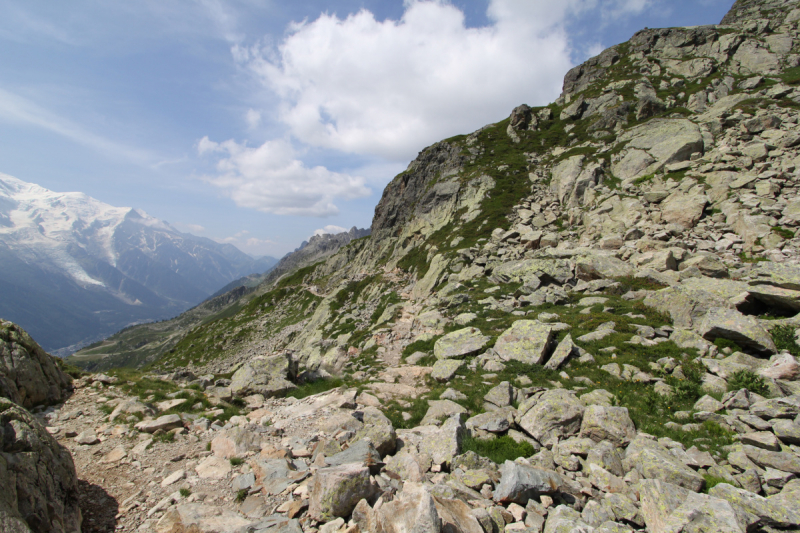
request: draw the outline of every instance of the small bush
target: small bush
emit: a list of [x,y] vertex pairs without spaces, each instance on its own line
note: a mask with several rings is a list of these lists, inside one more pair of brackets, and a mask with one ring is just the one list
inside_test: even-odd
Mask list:
[[512,438],[508,436],[504,436],[490,440],[476,439],[468,435],[463,439],[462,446],[463,452],[472,451],[480,455],[489,459],[498,464],[502,464],[507,460],[514,460],[520,457],[531,457],[535,452],[533,446],[527,442],[517,442]]
[[171,432],[165,432],[167,433],[162,433],[154,436],[154,441],[168,443],[174,442],[175,438],[175,433]]
[[794,335],[795,329],[790,326],[779,326],[774,328],[770,331],[776,346],[779,351],[785,350],[790,352],[793,356],[798,357],[800,356],[800,347],[797,343]]
[[704,474],[703,477],[705,480],[705,486],[703,490],[704,493],[708,493],[710,489],[719,484],[728,483],[726,479],[718,477],[708,474]]
[[191,494],[191,490],[187,488],[181,488],[179,491],[181,496],[184,498],[186,498],[190,496]]
[[248,490],[246,489],[242,489],[237,492],[237,494],[234,500],[238,503],[242,503],[246,499],[248,494]]
[[242,398],[238,397],[233,397],[230,402],[233,406],[241,409],[242,408],[246,407],[246,403]]
[[212,442],[207,442],[206,445],[206,451],[211,451],[212,444],[210,443]]
[[768,388],[764,379],[764,378],[748,370],[742,370],[736,371],[728,381],[728,389],[731,391],[736,391],[742,389],[746,389],[754,393],[764,396],[768,393]]
[[729,339],[721,338],[723,337],[719,337],[714,340],[714,345],[720,349],[729,348],[734,351],[742,351],[741,347],[734,341]]
[[243,458],[235,457],[231,457],[229,460],[231,465],[234,466],[238,466],[243,464],[244,463],[244,459]]

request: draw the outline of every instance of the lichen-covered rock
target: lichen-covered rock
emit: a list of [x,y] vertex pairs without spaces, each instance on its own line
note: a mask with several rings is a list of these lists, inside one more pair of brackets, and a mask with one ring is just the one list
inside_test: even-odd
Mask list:
[[702,476],[687,466],[660,444],[643,436],[639,436],[633,440],[626,450],[625,461],[637,470],[643,478],[660,480],[698,493],[703,487],[706,482]]
[[508,381],[504,381],[499,384],[488,391],[484,398],[485,401],[497,407],[505,407],[511,405],[514,401],[514,390]]
[[477,328],[472,327],[468,327],[450,333],[438,339],[434,345],[434,354],[437,359],[458,359],[473,355],[481,351],[489,341],[489,337],[483,335]]
[[324,522],[337,517],[348,517],[361,499],[370,499],[374,493],[375,489],[370,479],[370,472],[369,468],[360,464],[345,464],[343,465],[319,469],[312,480],[309,491],[310,495],[309,514],[313,519]]
[[261,394],[265,397],[271,397],[284,394],[297,387],[291,382],[297,377],[298,364],[289,353],[274,356],[252,359],[235,372],[231,379],[230,389],[233,394],[242,397],[254,394]]
[[64,400],[68,392],[72,389],[71,378],[59,368],[54,358],[48,354],[20,327],[10,322],[0,319],[0,397],[4,397],[28,409],[39,404],[53,404]]
[[447,382],[452,380],[459,368],[464,365],[464,361],[449,359],[439,359],[434,365],[431,375],[432,378],[439,382]]
[[375,513],[375,522],[378,526],[376,530],[386,533],[421,533],[425,532],[438,533],[442,530],[442,521],[439,515],[434,498],[426,487],[411,483],[406,483],[401,493],[393,500],[384,504]]
[[500,468],[501,480],[495,491],[493,497],[496,502],[507,503],[514,502],[524,506],[531,498],[537,498],[543,494],[552,494],[560,490],[563,483],[561,476],[556,472],[520,464],[507,460]]
[[591,439],[597,442],[607,440],[619,446],[627,446],[636,436],[636,429],[628,413],[628,409],[624,407],[608,407],[596,405],[591,405],[584,412],[580,431],[580,435]]
[[693,492],[682,487],[658,480],[643,480],[639,485],[642,512],[648,531],[655,532],[681,531],[703,533],[717,532],[722,533],[744,533],[758,521],[757,517],[736,510],[725,500]]
[[382,457],[394,453],[396,448],[396,432],[390,420],[378,409],[374,407],[367,407],[362,412],[363,426],[356,431],[353,440],[365,439],[369,439],[372,444]]
[[428,400],[429,408],[420,423],[422,426],[429,425],[438,425],[439,422],[450,417],[455,414],[467,413],[466,408],[450,400]]
[[742,450],[750,461],[763,468],[772,468],[782,471],[800,475],[800,457],[792,453],[786,452],[769,451],[749,445],[743,445]]
[[662,216],[667,222],[676,224],[686,229],[690,229],[694,227],[702,216],[705,208],[708,203],[708,198],[702,194],[697,194],[694,190],[687,193],[678,192],[673,194],[664,201],[661,206],[662,210]]
[[780,503],[732,486],[726,483],[716,485],[709,490],[709,495],[715,497],[726,500],[736,509],[741,509],[760,518],[764,524],[780,528],[795,528],[800,526],[800,509],[796,506],[789,507]]
[[546,356],[555,333],[552,325],[533,320],[518,320],[498,338],[494,348],[498,356],[505,361],[514,360],[529,364],[542,364]]
[[570,357],[577,352],[577,347],[574,343],[570,334],[567,334],[557,346],[550,358],[544,366],[548,369],[556,370],[566,363]]
[[578,434],[580,429],[585,407],[581,401],[568,391],[560,389],[555,389],[546,392],[540,397],[534,406],[524,413],[518,424],[530,435],[544,445],[549,446],[554,444],[560,439]]
[[431,426],[418,426],[412,429],[397,429],[398,447],[402,442],[403,446],[410,445],[415,447],[420,453],[427,454],[436,465],[449,464],[452,459],[461,453],[461,446],[466,430],[464,423],[461,419],[462,415],[456,415],[446,420],[441,427]]
[[655,119],[630,129],[620,136],[620,141],[629,141],[628,147],[641,149],[645,151],[657,161],[654,165],[661,167],[668,164],[688,160],[692,153],[698,152],[702,153],[704,148],[703,138],[697,125],[688,120],[682,119]]
[[0,398],[0,433],[3,437],[0,441],[0,523],[0,530],[12,532],[57,533],[72,533],[80,530],[82,520],[78,500],[77,478],[72,458],[69,452],[58,443],[28,411],[5,398]]
[[771,336],[758,322],[755,318],[744,315],[736,310],[718,307],[710,309],[699,329],[700,334],[706,339],[712,342],[718,338],[729,339],[743,347],[764,355],[774,354],[777,350]]

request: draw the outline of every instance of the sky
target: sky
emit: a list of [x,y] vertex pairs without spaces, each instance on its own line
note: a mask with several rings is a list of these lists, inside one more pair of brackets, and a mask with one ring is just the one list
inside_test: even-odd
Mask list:
[[565,72],[611,45],[628,40],[639,28],[718,24],[734,0],[185,0],[139,0],[132,2],[73,0],[69,2],[0,0],[0,171],[58,192],[79,191],[112,205],[139,208],[186,232],[233,244],[251,255],[283,256],[312,235],[369,226],[384,186],[426,147],[442,139],[504,119],[518,104],[546,105],[558,97]]

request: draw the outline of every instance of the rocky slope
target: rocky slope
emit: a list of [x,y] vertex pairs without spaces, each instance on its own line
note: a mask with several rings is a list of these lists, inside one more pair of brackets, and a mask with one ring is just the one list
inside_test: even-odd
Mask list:
[[261,273],[261,263],[229,244],[222,245],[210,240],[179,232],[168,224],[136,209],[114,207],[80,193],[57,193],[6,175],[0,175],[0,293],[0,316],[25,326],[49,350],[63,350],[62,356],[73,352],[75,345],[84,345],[133,323],[171,317],[200,302],[231,281],[252,273]]
[[799,530],[800,462],[800,240],[794,235],[800,220],[800,54],[800,2],[737,1],[721,26],[645,30],[567,73],[560,99],[545,108],[517,107],[508,119],[428,148],[390,183],[376,209],[371,238],[352,241],[325,260],[290,272],[247,301],[193,328],[150,365],[147,376],[125,369],[81,378],[71,399],[38,413],[51,432],[73,453],[80,478],[107,491],[107,505],[94,511],[95,524],[124,531],[159,532],[501,532],[769,532]]

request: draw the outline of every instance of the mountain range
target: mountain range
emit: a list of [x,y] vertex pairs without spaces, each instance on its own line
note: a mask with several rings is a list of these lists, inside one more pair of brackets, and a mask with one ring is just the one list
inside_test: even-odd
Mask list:
[[76,347],[87,344],[132,324],[172,317],[204,300],[232,281],[253,273],[262,273],[278,262],[272,257],[254,258],[233,246],[178,231],[168,223],[137,209],[112,206],[78,192],[59,193],[0,173],[0,295],[0,316],[20,324],[37,337],[48,351],[69,353]]

